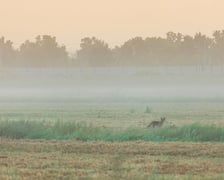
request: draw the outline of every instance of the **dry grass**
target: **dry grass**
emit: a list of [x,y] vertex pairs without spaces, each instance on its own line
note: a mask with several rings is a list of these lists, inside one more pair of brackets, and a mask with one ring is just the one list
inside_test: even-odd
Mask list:
[[92,142],[70,141],[47,141],[13,140],[1,139],[0,144],[0,179],[89,179],[164,179],[185,179],[224,178],[224,143],[184,143],[180,142],[166,143],[155,143],[138,141],[136,142]]

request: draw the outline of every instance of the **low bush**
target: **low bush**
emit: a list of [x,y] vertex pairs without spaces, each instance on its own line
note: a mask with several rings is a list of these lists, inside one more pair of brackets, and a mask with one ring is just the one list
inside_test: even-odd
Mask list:
[[96,127],[83,123],[69,122],[57,121],[53,123],[42,121],[0,121],[0,137],[16,139],[77,139],[85,141],[133,141],[137,140],[150,141],[182,141],[203,142],[207,141],[216,142],[224,142],[224,127],[218,127],[210,125],[193,124],[189,125],[185,125],[181,127],[167,127],[143,129],[139,128],[133,128],[121,129],[117,130],[112,128],[104,128]]

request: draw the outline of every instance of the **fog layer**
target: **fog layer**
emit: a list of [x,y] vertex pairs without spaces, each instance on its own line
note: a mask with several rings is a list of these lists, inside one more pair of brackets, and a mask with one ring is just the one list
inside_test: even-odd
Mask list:
[[58,69],[36,68],[17,68],[1,69],[0,80],[0,99],[24,99],[28,98],[39,99],[51,98],[56,100],[62,98],[72,99],[73,98],[102,98],[106,97],[115,98],[130,98],[134,97],[161,98],[224,98],[224,73],[221,67],[205,68],[203,70],[187,66],[189,67],[170,67],[126,68],[62,68]]

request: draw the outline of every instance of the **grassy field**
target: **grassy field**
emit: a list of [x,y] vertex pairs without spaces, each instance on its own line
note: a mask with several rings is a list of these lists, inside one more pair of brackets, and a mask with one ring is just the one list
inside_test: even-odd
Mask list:
[[[224,144],[215,142],[170,142],[130,141],[124,141],[120,142],[116,138],[114,142],[91,138],[87,141],[75,138],[68,140],[49,140],[39,139],[33,140],[25,136],[20,139],[7,138],[2,136],[0,140],[0,179],[157,179],[224,179]],[[183,127],[191,127],[193,123],[198,123],[199,127],[213,127],[208,131],[202,129],[207,135],[212,136],[211,132],[218,133],[223,138],[224,116],[224,102],[128,102],[82,102],[61,102],[43,103],[39,102],[19,103],[0,103],[0,133],[9,132],[6,127],[13,127],[17,130],[21,128],[22,132],[32,132],[34,127],[30,126],[21,126],[22,122],[27,125],[27,122],[34,122],[30,125],[37,125],[36,129],[47,128],[49,123],[54,127],[58,134],[64,134],[63,129],[67,130],[75,125],[84,124],[85,135],[89,133],[90,128],[104,132],[125,132],[129,129],[135,129],[139,133],[148,133],[146,127],[150,121],[164,116],[168,119],[163,128],[159,129],[149,130],[149,132],[154,131],[154,134],[162,132],[169,133],[173,129],[169,129],[170,123],[178,127],[174,131],[182,130]],[[58,121],[71,126],[63,127],[61,130],[56,126]],[[9,124],[16,122],[20,124]],[[26,127],[30,127],[30,131]]]
[[[53,122],[60,120],[74,122],[84,122],[88,124],[93,124],[94,126],[101,127],[119,128],[136,127],[144,128],[153,120],[158,119],[163,116],[167,118],[166,124],[172,123],[178,126],[195,123],[206,124],[212,124],[220,126],[224,126],[224,102],[152,102],[107,102],[101,101],[103,102],[76,102],[54,103],[56,102],[48,103],[35,102],[15,103],[0,103],[0,121],[7,120],[26,120],[49,121]],[[148,106],[149,112],[145,113]]]

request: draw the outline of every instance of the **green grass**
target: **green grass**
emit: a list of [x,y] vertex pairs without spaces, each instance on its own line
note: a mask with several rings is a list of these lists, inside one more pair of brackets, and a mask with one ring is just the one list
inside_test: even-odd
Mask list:
[[[85,122],[88,124],[92,124],[99,127],[106,126],[106,127],[124,129],[131,127],[142,128],[146,127],[151,121],[160,119],[160,117],[166,117],[167,124],[171,123],[177,126],[181,126],[194,123],[207,124],[215,124],[218,126],[224,126],[224,103],[212,102],[203,103],[201,102],[193,102],[189,103],[183,102],[176,103],[164,102],[155,102],[139,103],[137,102],[123,103],[106,102],[102,103],[92,102],[54,103],[39,103],[35,102],[31,103],[15,103],[0,103],[0,122],[5,120],[14,121],[22,120],[33,121],[46,121],[55,122],[56,120],[76,122]],[[151,111],[150,113],[145,113],[148,106]]]
[[208,141],[213,142],[224,142],[224,127],[219,127],[212,125],[204,125],[198,124],[184,125],[180,127],[170,127],[166,126],[161,128],[148,129],[144,128],[135,128],[115,129],[111,128],[95,127],[91,125],[83,123],[68,122],[58,121],[54,122],[38,121],[26,121],[21,120],[17,121],[0,121],[0,137],[16,139],[60,139],[64,140],[69,139],[77,139],[85,141],[133,141],[137,140],[150,141],[181,141],[204,142]]

